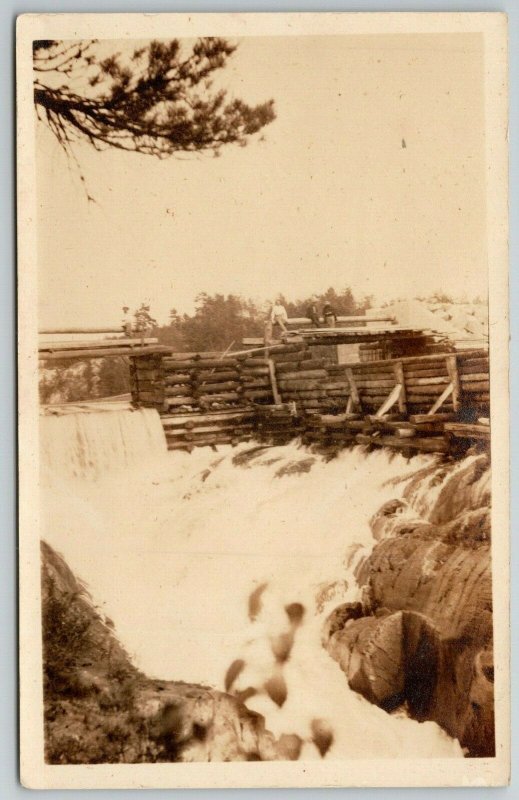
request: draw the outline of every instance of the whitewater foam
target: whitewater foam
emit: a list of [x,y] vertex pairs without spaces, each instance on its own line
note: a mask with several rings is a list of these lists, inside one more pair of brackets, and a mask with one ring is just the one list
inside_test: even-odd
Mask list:
[[[305,741],[301,759],[321,757],[310,736],[311,719],[321,718],[331,725],[335,736],[327,758],[462,756],[459,745],[433,723],[417,723],[402,715],[390,716],[349,689],[343,672],[321,647],[322,620],[338,603],[359,599],[353,569],[374,544],[368,521],[384,501],[401,496],[406,482],[388,486],[388,479],[409,476],[435,462],[425,455],[409,461],[381,450],[367,455],[362,448],[346,450],[330,462],[311,454],[297,443],[257,451],[254,457],[245,458],[249,446],[196,449],[192,454],[166,452],[157,414],[123,411],[106,412],[102,423],[68,416],[42,426],[44,539],[62,553],[76,574],[85,580],[103,612],[114,620],[117,633],[138,667],[151,676],[210,684],[223,690],[226,671],[234,659],[245,663],[231,690],[255,689],[246,705],[265,715],[267,727],[275,733],[298,733]],[[291,630],[285,606],[297,602],[305,607],[303,622],[294,632],[288,660],[281,664],[273,652],[273,640]],[[281,676],[288,693],[280,708],[265,687],[273,676]],[[255,620],[249,618],[249,596],[264,583]],[[292,467],[304,459],[309,470],[300,472]],[[236,456],[243,456],[241,467],[236,464]]]

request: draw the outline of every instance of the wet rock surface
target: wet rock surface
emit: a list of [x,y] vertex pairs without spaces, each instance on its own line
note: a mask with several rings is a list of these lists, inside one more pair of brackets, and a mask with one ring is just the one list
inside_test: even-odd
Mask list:
[[44,663],[45,758],[51,764],[124,763],[172,761],[241,761],[298,758],[301,745],[288,735],[277,740],[265,727],[264,717],[246,708],[238,698],[205,686],[174,681],[161,681],[148,678],[136,669],[114,634],[113,623],[96,609],[86,589],[75,577],[61,556],[43,541],[41,549]]
[[[490,554],[490,469],[485,455],[460,464],[436,467],[420,480],[408,485],[402,501],[387,502],[371,523],[377,543],[368,558],[359,565],[356,578],[362,589],[362,603],[339,606],[328,618],[323,633],[324,645],[346,674],[350,687],[386,710],[405,704],[411,716],[419,720],[434,720],[461,743],[470,757],[495,755],[494,728],[491,565]],[[428,508],[423,482],[429,486]]]

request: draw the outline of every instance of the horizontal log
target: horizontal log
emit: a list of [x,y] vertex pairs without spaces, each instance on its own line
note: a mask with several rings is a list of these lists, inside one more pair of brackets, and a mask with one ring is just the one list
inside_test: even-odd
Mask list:
[[415,377],[411,378],[406,377],[405,382],[406,387],[427,386],[433,387],[436,386],[444,386],[451,382],[449,376],[440,376],[438,377],[425,377],[419,378]]
[[244,357],[241,363],[243,367],[247,367],[266,366],[267,364],[267,359],[264,357]]
[[199,383],[203,382],[208,383],[216,383],[228,380],[239,380],[241,373],[235,369],[218,369],[216,370],[206,370],[194,371],[193,378],[195,382]]
[[437,397],[441,396],[442,390],[451,382],[446,379],[438,384],[434,384],[426,383],[425,385],[407,384],[406,382],[407,394],[410,395],[419,395]]
[[320,381],[300,380],[293,380],[289,381],[279,380],[278,385],[279,390],[283,393],[296,393],[301,390],[305,390],[309,391],[314,390],[322,390]]
[[283,397],[289,400],[293,400],[295,401],[305,399],[326,399],[328,395],[327,393],[322,391],[316,390],[302,390],[298,392],[283,393]]
[[206,393],[197,395],[197,398],[200,403],[205,402],[223,402],[236,401],[240,399],[240,395],[235,391],[225,391],[227,392],[211,393]]
[[470,438],[490,438],[490,427],[486,425],[459,423],[451,422],[453,423],[445,423],[445,430],[455,436],[463,438],[465,437]]
[[182,437],[190,437],[190,440],[196,440],[196,436],[207,434],[216,434],[221,433],[226,435],[230,435],[237,431],[244,432],[250,432],[252,429],[252,423],[246,426],[238,423],[234,424],[230,421],[225,425],[204,425],[191,428],[169,428],[165,433],[167,439],[171,438],[175,440]]
[[164,381],[165,385],[186,384],[191,384],[192,378],[189,373],[176,373],[172,375],[170,374],[165,374]]
[[358,390],[367,389],[387,389],[389,394],[389,390],[395,386],[395,379],[393,376],[392,378],[375,380],[375,379],[368,380],[364,379],[355,379],[355,384]]
[[240,363],[237,358],[227,357],[224,359],[213,359],[200,357],[195,359],[194,363],[197,368],[223,368],[228,369],[230,365],[237,367]]
[[445,363],[444,365],[434,369],[416,369],[418,368],[410,369],[408,368],[404,369],[404,374],[406,381],[412,379],[422,379],[440,377],[449,377]]
[[[324,369],[328,372],[330,365],[322,358],[312,358],[308,355],[303,359],[298,362],[298,369],[305,370]],[[276,370],[278,367],[276,364]]]
[[[409,404],[420,404],[427,408],[427,409],[431,407],[438,398],[440,396],[439,393],[428,395],[420,394],[416,394],[408,392],[406,396],[406,399]],[[445,400],[441,407],[444,408],[446,402]]]
[[271,384],[269,379],[267,377],[263,378],[257,377],[259,378],[251,378],[242,380],[241,384],[244,389],[267,388],[271,389]]
[[455,418],[453,414],[442,412],[430,415],[428,414],[414,414],[410,415],[409,419],[410,423],[415,424],[438,422],[444,422],[451,421]]
[[489,392],[489,379],[482,381],[462,381],[462,389],[464,393],[470,393]]
[[283,373],[282,380],[286,381],[295,380],[318,379],[322,379],[324,380],[328,378],[328,373],[323,369],[317,369],[315,370],[301,370],[290,372]]
[[269,353],[268,357],[275,358],[279,355],[283,354],[305,352],[307,348],[305,343],[300,341],[292,344],[275,345],[269,348]]
[[346,381],[338,381],[328,380],[322,384],[323,390],[345,389],[349,391],[349,383]]
[[57,350],[50,352],[43,352],[39,353],[38,357],[40,361],[48,361],[64,359],[75,359],[79,360],[88,359],[96,359],[114,356],[122,356],[135,357],[141,355],[148,355],[156,353],[160,353],[165,349],[158,345],[151,345],[148,347],[122,347],[124,346],[105,348],[101,349],[97,348],[81,350]]
[[274,351],[270,356],[276,365],[288,365],[292,363],[304,360],[306,353],[303,351],[296,351],[296,352],[281,354],[276,354]]
[[301,367],[301,362],[297,361],[293,361],[288,364],[275,364],[275,372],[277,377],[283,377],[287,373],[298,372]]
[[173,352],[170,350],[166,357],[171,361],[178,361],[193,360],[203,358],[217,360],[221,360],[222,353],[218,351],[210,351],[202,352],[198,351],[186,352]]
[[489,386],[490,377],[489,373],[481,372],[479,373],[466,374],[460,376],[460,380],[462,385],[468,385],[476,383],[485,383]]
[[448,443],[441,437],[411,437],[383,436],[373,437],[363,433],[357,435],[356,439],[359,444],[365,444],[394,447],[398,449],[403,448],[410,448],[426,452],[436,452],[445,453],[448,449]]
[[240,375],[244,378],[248,377],[267,376],[269,375],[269,370],[268,366],[263,367],[244,367]]
[[191,374],[195,368],[195,364],[191,361],[181,362],[177,362],[171,363],[164,359],[163,369],[166,376],[170,375],[179,374]]
[[196,405],[196,400],[192,397],[168,397],[165,399],[165,403],[168,407],[187,406],[192,406]]
[[177,414],[173,416],[162,416],[161,420],[164,427],[183,425],[201,425],[216,421],[229,421],[233,420],[237,422],[254,419],[254,411],[249,409],[233,409],[231,410],[225,410],[208,413],[198,412],[181,416]]
[[224,392],[241,392],[242,388],[241,383],[234,381],[225,381],[227,382],[215,383],[210,383],[206,382],[197,385],[193,390],[193,396],[199,396],[209,394],[218,394]]
[[194,397],[193,392],[191,387],[183,386],[175,386],[173,387],[167,386],[164,391],[164,395],[168,398],[173,397]]
[[247,399],[253,400],[262,399],[272,399],[272,391],[259,389],[257,390],[245,390],[242,395]]

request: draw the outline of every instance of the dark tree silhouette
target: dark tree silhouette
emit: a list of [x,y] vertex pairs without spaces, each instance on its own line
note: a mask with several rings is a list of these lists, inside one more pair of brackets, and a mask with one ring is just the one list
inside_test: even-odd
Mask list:
[[211,90],[211,74],[224,67],[236,47],[223,38],[200,38],[189,49],[178,40],[154,41],[128,55],[116,53],[102,59],[97,41],[68,42],[42,39],[33,43],[34,72],[34,99],[38,117],[46,122],[67,154],[75,140],[86,140],[97,149],[112,147],[162,158],[183,152],[219,151],[222,146],[233,143],[245,145],[247,140],[275,118],[273,100],[251,107],[240,99],[228,98],[226,90]]

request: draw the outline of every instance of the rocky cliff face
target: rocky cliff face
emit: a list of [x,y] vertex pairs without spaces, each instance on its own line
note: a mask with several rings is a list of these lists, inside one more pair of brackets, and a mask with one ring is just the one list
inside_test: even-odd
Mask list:
[[289,759],[298,757],[298,743],[290,736],[282,736],[276,740],[265,728],[264,718],[248,709],[235,697],[201,685],[149,679],[135,668],[114,634],[113,624],[96,609],[84,586],[77,580],[61,557],[47,543],[42,543],[42,578],[45,732],[46,761],[53,764],[158,762],[163,761],[236,761]]
[[405,704],[411,716],[419,720],[434,720],[465,747],[469,756],[491,756],[495,754],[494,729],[491,564],[490,559],[490,473],[487,455],[467,459],[464,463],[435,466],[418,475],[407,487],[403,499],[387,502],[371,521],[372,532],[378,541],[370,555],[358,568],[357,578],[363,594],[360,603],[338,606],[327,620],[324,632],[324,645],[346,673],[349,686],[388,711]]

